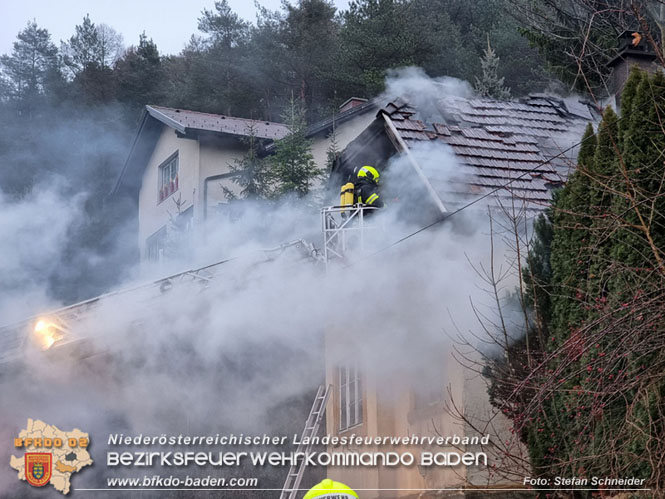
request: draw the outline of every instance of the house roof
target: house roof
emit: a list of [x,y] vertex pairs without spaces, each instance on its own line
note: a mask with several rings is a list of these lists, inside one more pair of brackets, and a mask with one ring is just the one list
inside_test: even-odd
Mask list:
[[515,197],[524,201],[529,209],[543,209],[551,199],[551,188],[564,182],[575,163],[577,150],[568,150],[572,144],[579,142],[587,122],[595,120],[593,113],[586,106],[576,102],[571,103],[542,94],[531,94],[528,98],[518,101],[503,101],[446,97],[437,100],[432,109],[427,109],[427,122],[421,119],[421,113],[404,101],[391,101],[381,112],[386,114],[409,149],[422,142],[440,141],[448,145],[459,161],[459,171],[453,176],[432,165],[420,165],[427,180],[444,203],[460,194],[481,195],[512,181],[508,186],[497,193],[498,198],[511,199]]
[[148,105],[146,109],[149,115],[184,134],[189,130],[200,130],[240,136],[247,136],[251,134],[259,138],[268,139],[280,139],[289,134],[288,128],[285,124],[273,122],[240,118],[208,113]]
[[146,105],[141,118],[139,127],[133,141],[130,151],[116,183],[111,194],[116,194],[122,189],[128,188],[135,198],[138,191],[143,170],[152,152],[164,125],[183,135],[194,134],[200,131],[239,137],[247,136],[253,133],[257,138],[273,140],[285,137],[288,133],[288,127],[284,124],[266,121],[248,119],[159,106]]
[[[274,149],[274,141],[285,137],[289,132],[288,125],[281,123],[251,119],[152,105],[145,105],[138,130],[123,168],[111,193],[116,194],[123,186],[128,187],[136,195],[138,183],[144,167],[155,145],[163,125],[170,127],[181,135],[195,134],[201,131],[240,137],[252,134],[256,137],[268,140],[264,152],[269,155]],[[341,123],[376,107],[376,103],[366,102],[344,111],[333,118],[325,119],[311,125],[307,128],[307,136],[311,137],[332,128],[333,123]]]

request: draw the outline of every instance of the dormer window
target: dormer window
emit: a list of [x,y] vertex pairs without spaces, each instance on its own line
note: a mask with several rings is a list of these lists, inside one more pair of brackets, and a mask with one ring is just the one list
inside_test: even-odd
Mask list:
[[178,190],[178,175],[179,169],[178,152],[176,152],[159,167],[159,188],[158,197],[160,203]]

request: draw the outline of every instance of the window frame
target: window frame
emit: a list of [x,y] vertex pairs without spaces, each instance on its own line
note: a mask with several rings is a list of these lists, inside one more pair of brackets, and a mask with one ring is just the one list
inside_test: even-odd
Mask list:
[[[179,150],[177,150],[172,154],[158,166],[158,193],[157,191],[158,205],[164,201],[179,190]],[[164,195],[164,188],[166,185],[164,182],[164,172],[168,167],[170,171],[169,174],[171,177],[168,183],[175,181],[175,185],[172,191],[169,189],[168,193]],[[173,164],[175,164],[175,174],[173,177],[171,169]]]
[[364,411],[363,404],[364,402],[362,377],[358,363],[355,362],[338,367],[338,374],[337,378],[338,384],[339,410],[339,431],[340,433],[362,425],[364,421]]
[[145,244],[144,261],[154,263],[160,264],[164,261],[165,243],[167,235],[167,226],[162,226],[161,228],[151,234],[146,240]]

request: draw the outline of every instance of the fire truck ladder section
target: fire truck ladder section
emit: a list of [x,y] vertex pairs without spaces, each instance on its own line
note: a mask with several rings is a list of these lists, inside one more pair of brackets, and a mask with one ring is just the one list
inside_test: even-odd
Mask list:
[[149,282],[112,292],[25,319],[19,322],[5,326],[0,326],[0,368],[4,363],[22,360],[31,337],[41,329],[48,333],[49,341],[45,349],[55,348],[75,339],[70,327],[100,304],[104,300],[118,295],[143,292],[148,295],[143,299],[157,298],[175,288],[197,284],[195,290],[202,290],[223,279],[220,274],[224,264],[240,258],[255,258],[254,264],[258,265],[276,260],[285,253],[292,253],[293,257],[309,260],[316,263],[321,263],[323,258],[314,245],[302,239],[297,239],[273,248],[260,250],[244,255],[219,261],[203,267],[178,273]]
[[[313,441],[312,437],[316,436],[321,422],[324,416],[327,403],[332,387],[331,385],[320,385],[318,390],[308,417],[298,446],[296,451],[296,455],[305,456],[310,453],[313,445]],[[295,499],[306,467],[306,459],[303,457],[300,461],[299,465],[293,464],[290,468],[279,499]]]

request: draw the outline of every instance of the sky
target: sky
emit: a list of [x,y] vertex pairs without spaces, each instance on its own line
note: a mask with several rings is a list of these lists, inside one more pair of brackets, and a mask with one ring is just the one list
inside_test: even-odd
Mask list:
[[[80,23],[85,15],[89,14],[93,22],[107,24],[123,35],[125,46],[136,45],[141,32],[145,31],[149,38],[154,40],[162,54],[177,54],[184,46],[192,34],[197,33],[197,20],[204,8],[213,9],[214,0],[87,0],[30,0],[18,2],[7,0],[0,0],[0,54],[9,54],[18,32],[24,28],[29,20],[35,19],[40,27],[48,29],[55,44],[59,46],[61,40],[66,40],[73,35],[75,25]],[[231,7],[243,18],[254,21],[256,10],[253,0],[228,0]],[[259,0],[260,4],[272,10],[279,9],[282,0]],[[342,9],[348,6],[349,0],[334,0],[335,6]]]

